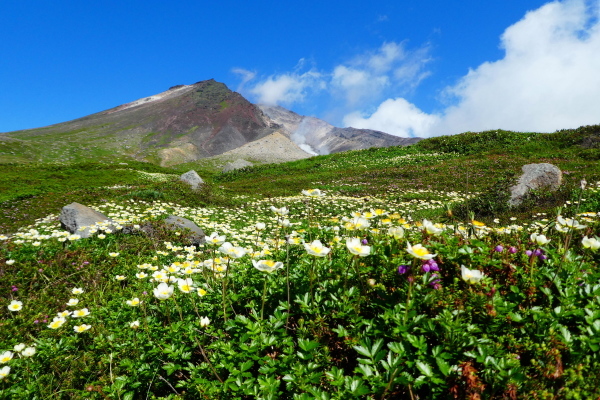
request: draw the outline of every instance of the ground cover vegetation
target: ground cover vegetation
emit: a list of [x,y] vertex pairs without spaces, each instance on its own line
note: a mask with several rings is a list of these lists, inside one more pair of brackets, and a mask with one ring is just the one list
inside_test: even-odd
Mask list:
[[[147,164],[0,164],[0,398],[45,399],[391,399],[396,398],[583,399],[600,397],[600,281],[599,262],[600,175],[595,156],[598,126],[548,134],[493,131],[430,139],[406,148],[377,149],[321,156],[286,164],[258,166],[224,174],[207,167],[197,169],[209,183],[197,193],[175,180],[192,165],[169,169]],[[554,193],[533,193],[519,209],[504,207],[505,189],[527,162],[552,162],[565,172],[564,188]],[[92,206],[119,223],[117,228],[99,225],[93,238],[82,239],[61,229],[56,218],[60,208],[73,200]],[[184,233],[167,230],[160,222],[166,215],[179,215],[193,220],[208,233],[206,244],[189,247]]]

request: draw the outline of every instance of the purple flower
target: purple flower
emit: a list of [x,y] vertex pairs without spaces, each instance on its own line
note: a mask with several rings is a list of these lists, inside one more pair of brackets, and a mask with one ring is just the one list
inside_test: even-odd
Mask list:
[[539,256],[538,254],[538,259],[542,261],[547,259],[549,257],[544,254],[540,254]]
[[367,245],[368,244],[368,240],[365,238],[364,239],[363,238],[361,242],[363,245]]
[[494,249],[495,252],[502,252],[504,249],[502,245],[497,245]]
[[532,254],[535,256],[539,257],[540,256],[544,254],[544,251],[540,249],[536,249]]
[[530,256],[534,253],[530,250],[526,250],[525,253],[528,257],[532,257]]
[[517,253],[518,249],[516,247],[512,246],[510,246],[508,252],[509,250],[509,253],[513,254]]
[[422,265],[422,271],[425,272],[429,272],[431,268],[431,266],[427,263],[426,263]]
[[13,285],[11,288],[11,291],[14,292],[18,291],[18,288],[17,287]]
[[408,272],[410,268],[410,266],[408,265],[400,265],[398,268],[398,273],[400,274],[404,274]]

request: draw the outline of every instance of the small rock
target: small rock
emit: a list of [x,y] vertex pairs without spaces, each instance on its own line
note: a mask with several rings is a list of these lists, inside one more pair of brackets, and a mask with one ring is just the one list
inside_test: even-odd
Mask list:
[[190,240],[192,245],[197,246],[205,242],[205,234],[203,230],[199,227],[192,221],[182,217],[176,216],[170,216],[165,219],[165,225],[171,229],[178,230],[176,229],[189,230],[189,235],[187,236]]
[[105,223],[111,226],[116,225],[113,220],[101,213],[79,203],[74,202],[62,208],[59,218],[62,228],[73,234],[77,234],[82,238],[87,238],[91,236],[90,228],[100,223]]
[[525,196],[531,191],[545,188],[550,191],[554,191],[558,189],[562,182],[562,173],[560,169],[552,164],[546,163],[540,163],[538,164],[528,164],[523,166],[522,169],[523,173],[515,186],[511,187],[511,196],[509,202],[509,206],[516,206],[522,203]]
[[192,170],[189,171],[180,176],[180,180],[185,183],[189,184],[193,190],[198,190],[204,183],[204,182],[200,176],[198,175],[196,171]]

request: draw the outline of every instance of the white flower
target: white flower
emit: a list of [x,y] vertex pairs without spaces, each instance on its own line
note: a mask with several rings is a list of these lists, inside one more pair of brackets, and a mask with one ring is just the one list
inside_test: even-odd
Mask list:
[[283,263],[281,262],[276,262],[272,260],[263,260],[255,261],[257,260],[252,260],[253,266],[257,269],[263,272],[271,273],[279,269],[283,268]]
[[266,228],[266,224],[261,222],[257,222],[255,225],[255,229],[260,231],[265,229]]
[[327,255],[330,251],[331,249],[324,246],[323,245],[320,241],[321,240],[316,240],[309,244],[306,244],[305,242],[304,246],[308,254],[319,257],[323,257]]
[[206,238],[206,242],[207,242],[214,245],[220,245],[224,243],[226,238],[226,236],[224,235],[220,236],[215,232],[213,232],[210,236]]
[[153,290],[154,296],[160,300],[164,300],[169,298],[172,296],[174,288],[173,286],[163,282],[164,283],[161,283]]
[[245,249],[241,247],[236,247],[231,244],[232,243],[226,242],[218,249],[218,250],[229,257],[234,258],[239,258],[243,257],[246,253]]
[[135,329],[139,328],[140,324],[141,323],[137,320],[135,321],[133,321],[129,323],[130,328]]
[[55,329],[57,329],[61,327],[66,321],[67,320],[63,317],[54,317],[53,321],[48,325],[48,328]]
[[71,316],[74,318],[79,318],[84,317],[90,314],[89,310],[87,308],[83,308],[83,309],[73,311]]
[[143,302],[139,300],[140,299],[136,297],[136,298],[131,299],[126,301],[126,304],[132,307],[136,307],[140,305]]
[[66,304],[68,306],[74,306],[78,304],[79,302],[79,300],[75,298],[71,298]]
[[467,268],[463,265],[461,265],[461,271],[462,279],[471,284],[478,283],[482,278],[483,280],[484,275],[481,271],[477,270],[471,270]]
[[550,242],[550,238],[549,240],[545,235],[542,234],[532,233],[530,236],[531,241],[538,244],[539,245],[544,245]]
[[424,219],[422,222],[423,229],[429,234],[434,235],[440,234],[443,230],[442,228],[438,227],[427,219]]
[[19,344],[14,346],[14,350],[15,352],[19,352],[19,353],[27,346],[23,343],[21,343]]
[[0,363],[4,364],[5,363],[6,363],[13,359],[14,353],[10,351],[5,351],[4,353],[0,354]]
[[404,237],[404,234],[405,232],[403,228],[399,226],[393,226],[388,229],[388,235],[392,236],[396,239],[400,239]]
[[361,239],[356,237],[352,238],[348,238],[346,241],[346,245],[349,251],[353,254],[362,257],[368,256],[370,253],[371,248],[370,246],[362,245]]
[[80,294],[84,292],[85,291],[81,288],[74,288],[71,290],[72,294]]
[[429,260],[435,257],[437,255],[435,254],[430,254],[428,250],[420,244],[417,244],[413,246],[409,243],[407,243],[407,249],[406,249],[408,253],[417,258],[425,260]]
[[30,357],[34,355],[36,351],[35,347],[30,347],[32,346],[25,348],[21,353],[23,357]]
[[200,320],[200,325],[201,327],[205,327],[209,325],[210,323],[210,319],[207,317],[201,317]]
[[184,293],[189,293],[194,289],[193,284],[194,284],[191,278],[186,278],[184,279],[178,279],[177,282],[179,290],[183,292]]
[[592,238],[588,238],[586,235],[582,240],[582,244],[584,248],[588,248],[594,251],[599,249],[600,247],[600,239],[599,241],[597,237]]
[[10,304],[8,306],[8,310],[13,312],[20,311],[22,308],[23,304],[21,301],[13,300],[12,300]]
[[7,260],[6,263],[7,265],[11,265],[15,263],[15,260],[13,259],[9,259],[11,260]]
[[8,376],[10,372],[10,367],[8,366],[4,366],[4,367],[0,369],[0,380],[2,380]]
[[289,209],[285,207],[277,208],[273,206],[271,206],[270,209],[276,214],[280,216],[283,216],[288,215],[289,211]]
[[85,324],[81,324],[83,325],[74,326],[73,328],[76,333],[81,333],[86,331],[90,329],[91,327],[91,325]]
[[118,252],[110,252],[108,255],[111,257],[117,257],[121,254]]
[[121,281],[126,280],[126,277],[122,275],[116,275],[115,278],[117,281]]

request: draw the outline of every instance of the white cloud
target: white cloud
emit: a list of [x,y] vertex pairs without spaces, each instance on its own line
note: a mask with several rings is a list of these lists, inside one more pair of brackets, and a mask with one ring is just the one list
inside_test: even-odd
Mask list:
[[506,29],[501,38],[501,45],[505,51],[504,58],[495,62],[488,62],[471,71],[454,86],[447,89],[446,93],[457,97],[458,102],[445,111],[444,124],[437,127],[434,133],[445,134],[501,128],[520,131],[536,131],[551,132],[558,129],[577,127],[581,125],[600,123],[600,26],[598,22],[598,0],[591,7],[582,0],[568,0],[563,2],[552,2],[526,14],[523,19]]
[[389,99],[380,104],[376,111],[368,117],[363,116],[360,112],[354,112],[349,114],[344,117],[344,125],[358,128],[378,130],[398,136],[407,137],[423,137],[428,135],[434,125],[439,122],[439,117],[425,113],[403,98]]
[[294,73],[290,73],[271,76],[257,84],[249,90],[256,97],[257,102],[270,105],[289,104],[303,100],[308,90],[313,89],[317,89],[321,87],[320,78],[320,74],[313,71],[309,71],[302,74]]
[[[506,29],[501,38],[501,46],[505,51],[504,57],[497,61],[484,63],[469,72],[453,86],[447,88],[442,92],[456,101],[439,115],[426,114],[402,98],[389,99],[381,103],[375,112],[368,117],[356,111],[345,116],[344,123],[357,127],[376,129],[402,136],[418,135],[424,137],[445,134],[454,134],[467,131],[480,131],[500,128],[518,131],[552,132],[556,130],[600,123],[600,0],[589,4],[583,0],[567,0],[562,2],[554,1],[526,14],[524,18]],[[406,72],[408,77],[418,76],[419,72]]]

